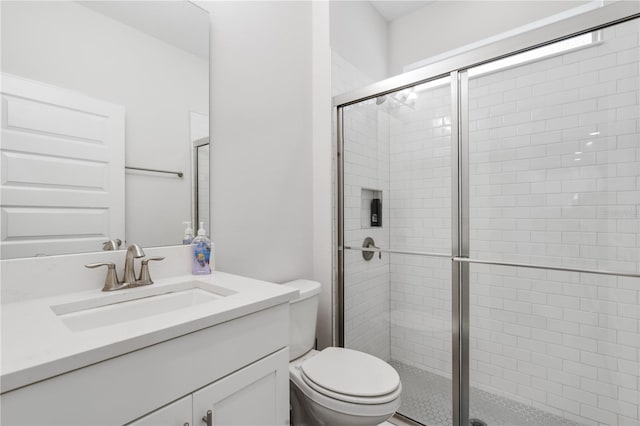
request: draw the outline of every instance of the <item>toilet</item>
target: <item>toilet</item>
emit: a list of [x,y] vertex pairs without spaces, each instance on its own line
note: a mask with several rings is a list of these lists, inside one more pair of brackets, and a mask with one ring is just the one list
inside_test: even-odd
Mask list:
[[314,350],[316,322],[320,284],[314,281],[298,280],[283,284],[300,290],[299,298],[290,302],[290,330],[289,343],[290,353],[289,374],[290,380],[291,422],[293,426],[304,425],[378,425],[392,416],[399,407],[402,387],[398,373],[389,364],[378,358],[362,352],[344,348],[331,347],[320,351]]

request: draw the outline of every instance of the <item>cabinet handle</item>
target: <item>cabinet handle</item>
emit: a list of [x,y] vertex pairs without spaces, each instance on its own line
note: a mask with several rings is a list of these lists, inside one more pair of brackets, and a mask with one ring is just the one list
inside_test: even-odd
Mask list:
[[212,415],[212,411],[210,410],[208,410],[205,417],[204,415],[202,418],[202,421],[206,423],[207,426],[213,426]]
[[184,425],[182,426],[190,426],[188,422],[184,423]]

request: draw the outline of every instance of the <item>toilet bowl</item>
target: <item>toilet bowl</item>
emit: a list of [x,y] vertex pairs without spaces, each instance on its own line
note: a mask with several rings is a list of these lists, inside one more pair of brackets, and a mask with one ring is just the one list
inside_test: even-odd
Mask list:
[[289,367],[292,415],[292,425],[376,425],[390,418],[399,407],[402,388],[398,374],[389,364],[371,355],[350,349],[329,347],[321,351],[313,350],[320,283],[304,280],[297,280],[284,284],[299,289],[300,297],[290,303],[290,363]]

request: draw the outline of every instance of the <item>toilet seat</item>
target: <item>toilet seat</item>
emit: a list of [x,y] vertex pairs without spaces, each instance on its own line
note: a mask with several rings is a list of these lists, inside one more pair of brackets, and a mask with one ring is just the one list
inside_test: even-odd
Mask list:
[[402,390],[400,385],[394,392],[376,397],[360,397],[334,392],[324,388],[316,384],[302,373],[301,376],[303,381],[311,388],[317,392],[324,395],[337,400],[349,403],[367,405],[385,404],[394,400],[400,396]]
[[365,353],[343,348],[327,348],[301,363],[300,368],[301,377],[308,386],[317,392],[340,401],[357,404],[384,404],[392,401],[399,397],[401,390],[400,380],[396,371],[384,361]]
[[372,416],[390,416],[399,408],[401,395],[400,394],[401,386],[399,386],[398,393],[396,398],[386,403],[376,404],[366,404],[343,401],[344,395],[338,395],[338,399],[325,394],[327,390],[320,392],[310,386],[303,376],[301,365],[306,361],[320,354],[317,350],[311,350],[302,356],[290,362],[289,369],[290,383],[295,389],[306,397],[310,401],[314,401],[310,404],[316,404],[338,413],[343,413],[350,416],[361,416],[365,417]]

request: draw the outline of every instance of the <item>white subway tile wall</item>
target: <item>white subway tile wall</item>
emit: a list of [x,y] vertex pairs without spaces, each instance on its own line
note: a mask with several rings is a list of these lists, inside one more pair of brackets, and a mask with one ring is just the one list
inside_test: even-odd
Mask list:
[[634,21],[602,30],[602,44],[472,79],[469,83],[471,206],[471,249],[474,257],[634,272],[640,271],[640,155],[638,122],[640,115],[638,87],[638,21]]
[[[636,20],[602,30],[602,43],[572,52],[471,79],[469,83],[471,257],[564,266],[640,272],[640,191],[639,24]],[[584,424],[640,425],[640,279],[483,265],[471,266],[471,385],[508,396]]]

